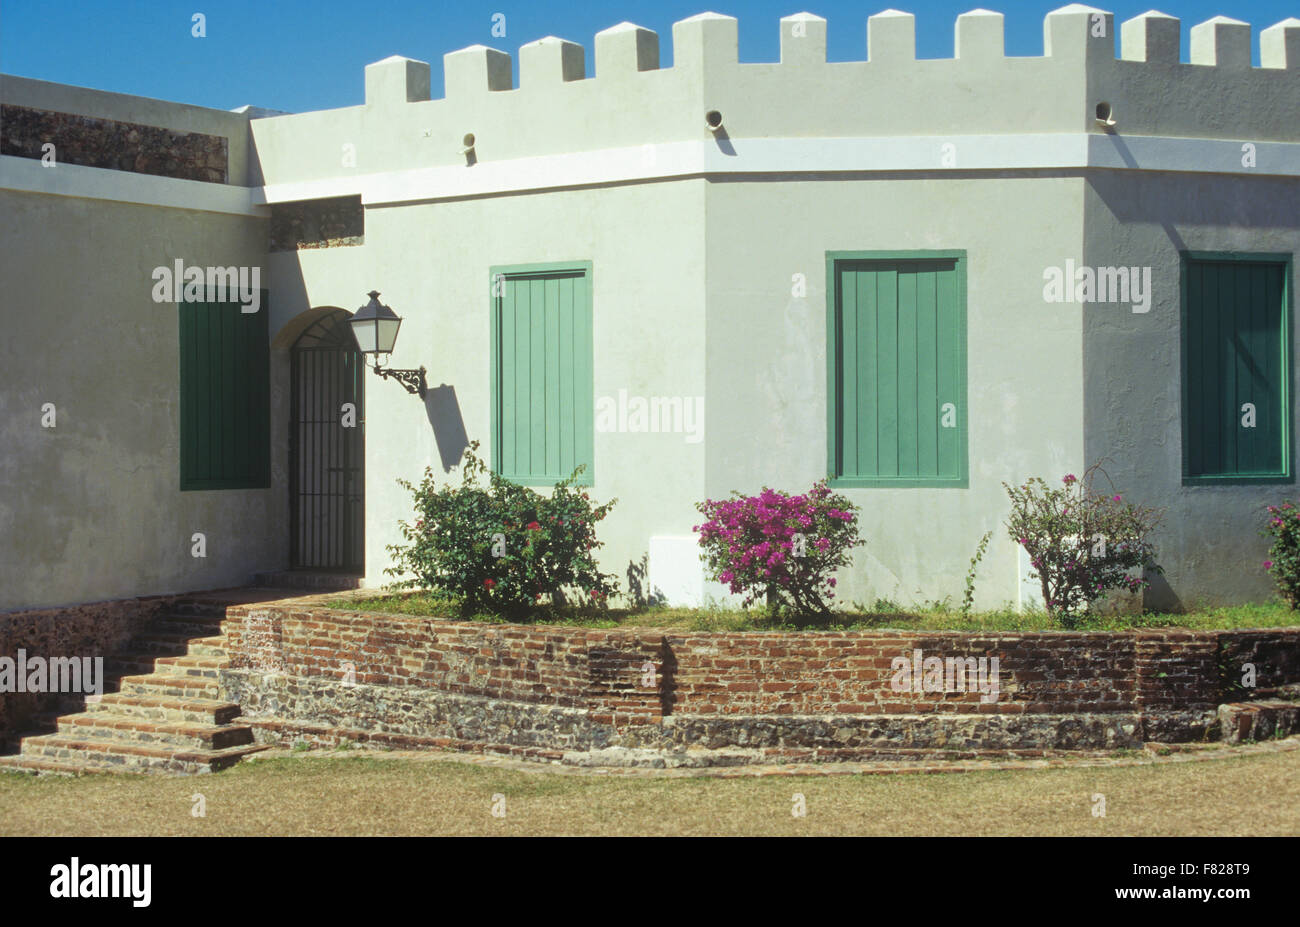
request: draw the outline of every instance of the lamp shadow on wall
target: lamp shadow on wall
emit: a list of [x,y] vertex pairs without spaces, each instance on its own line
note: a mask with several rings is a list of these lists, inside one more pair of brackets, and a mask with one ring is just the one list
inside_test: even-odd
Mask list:
[[454,385],[441,384],[437,387],[428,389],[424,400],[427,418],[432,428],[444,472],[449,472],[458,465],[469,442]]
[[719,127],[715,132],[713,137],[720,151],[725,155],[734,157],[737,154],[729,136],[726,131],[725,127]]

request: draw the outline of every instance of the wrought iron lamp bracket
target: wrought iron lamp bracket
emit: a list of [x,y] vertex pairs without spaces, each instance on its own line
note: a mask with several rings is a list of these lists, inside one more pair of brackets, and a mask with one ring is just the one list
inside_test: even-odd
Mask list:
[[417,369],[405,369],[387,368],[377,365],[372,368],[376,374],[383,378],[397,380],[410,394],[418,395],[421,399],[425,398],[427,389],[426,378],[426,369],[423,365]]

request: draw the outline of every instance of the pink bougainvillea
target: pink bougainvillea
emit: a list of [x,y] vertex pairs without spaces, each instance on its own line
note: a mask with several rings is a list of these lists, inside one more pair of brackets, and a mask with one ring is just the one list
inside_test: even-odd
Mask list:
[[785,607],[799,617],[827,613],[836,581],[831,573],[850,562],[849,550],[863,543],[858,535],[856,507],[844,497],[832,493],[823,480],[805,494],[793,496],[767,488],[755,497],[737,493],[727,500],[708,500],[696,506],[707,521],[694,527],[714,578],[737,594],[743,594],[746,607],[765,597],[770,606]]

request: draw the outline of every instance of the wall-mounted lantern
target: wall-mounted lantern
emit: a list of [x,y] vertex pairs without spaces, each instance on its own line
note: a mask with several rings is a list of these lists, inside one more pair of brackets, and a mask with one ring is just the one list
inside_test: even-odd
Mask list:
[[379,292],[373,290],[368,293],[370,301],[355,312],[349,322],[352,333],[363,359],[369,357],[371,361],[365,361],[380,377],[396,379],[410,394],[418,394],[423,400],[427,388],[425,380],[426,371],[423,366],[417,369],[397,369],[384,367],[379,364],[379,355],[389,356],[393,350],[402,320],[389,307],[378,303]]

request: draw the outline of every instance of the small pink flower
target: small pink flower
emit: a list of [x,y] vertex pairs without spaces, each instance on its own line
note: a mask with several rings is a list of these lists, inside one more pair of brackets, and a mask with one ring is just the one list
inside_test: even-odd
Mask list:
[[1114,502],[1119,502],[1121,501],[1121,497],[1120,495],[1116,495],[1112,498]]
[[1274,563],[1270,560],[1266,560],[1263,565],[1265,569],[1271,569]]

